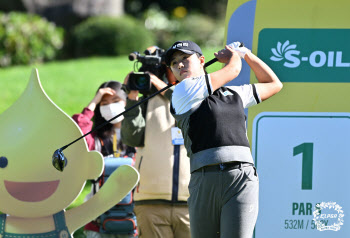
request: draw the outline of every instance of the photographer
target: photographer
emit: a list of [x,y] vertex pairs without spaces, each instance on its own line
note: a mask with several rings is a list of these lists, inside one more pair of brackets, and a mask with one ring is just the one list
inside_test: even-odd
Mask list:
[[[187,200],[189,195],[188,186],[190,176],[189,169],[189,160],[186,155],[186,151],[183,145],[177,143],[173,144],[172,133],[176,131],[175,122],[169,111],[170,101],[173,89],[171,88],[161,94],[154,97],[137,108],[124,114],[125,120],[123,120],[121,133],[123,142],[130,146],[138,147],[135,168],[139,169],[140,177],[140,181],[135,190],[134,196],[135,206],[135,211],[137,218],[140,238],[165,238],[169,237],[182,238],[190,237],[189,214],[187,204]],[[175,78],[163,63],[159,66],[166,72],[162,75],[152,73],[152,67],[147,65],[147,60],[143,62],[143,70],[149,74],[150,80],[152,86],[149,92],[143,92],[143,97],[163,88],[167,85],[161,78],[166,78],[170,83],[175,82]],[[140,100],[138,90],[130,90],[128,94],[126,108],[133,106]],[[125,79],[124,84],[128,85],[128,81],[131,73]],[[156,52],[149,48],[152,52]]]

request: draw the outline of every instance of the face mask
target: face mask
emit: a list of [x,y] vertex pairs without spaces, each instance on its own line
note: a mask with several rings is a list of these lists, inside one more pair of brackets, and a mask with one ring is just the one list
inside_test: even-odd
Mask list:
[[[107,121],[111,119],[117,115],[125,111],[125,105],[123,101],[119,101],[121,102],[112,103],[107,105],[100,106],[100,112],[102,117]],[[124,116],[122,115],[118,117],[110,122],[111,124],[115,124],[123,120],[124,118]]]

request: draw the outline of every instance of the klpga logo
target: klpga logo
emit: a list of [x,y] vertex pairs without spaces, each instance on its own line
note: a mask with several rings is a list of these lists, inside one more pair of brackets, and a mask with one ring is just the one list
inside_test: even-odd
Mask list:
[[302,62],[307,62],[313,67],[317,68],[325,66],[328,67],[350,67],[350,63],[344,62],[342,61],[343,51],[328,51],[326,52],[318,50],[314,51],[309,55],[302,55],[301,51],[297,50],[297,44],[290,44],[289,39],[282,44],[281,42],[277,42],[277,47],[271,49],[273,56],[270,57],[270,60],[275,61],[284,61],[283,65],[288,68],[296,68],[300,66]]

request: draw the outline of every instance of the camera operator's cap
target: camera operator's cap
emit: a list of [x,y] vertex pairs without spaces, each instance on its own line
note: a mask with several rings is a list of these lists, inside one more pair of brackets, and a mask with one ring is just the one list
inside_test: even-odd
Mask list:
[[165,61],[166,65],[170,66],[171,60],[172,55],[177,51],[181,51],[187,54],[192,54],[199,53],[200,55],[204,55],[203,54],[200,47],[195,43],[191,41],[186,40],[184,41],[178,41],[176,42],[166,51],[165,56]]

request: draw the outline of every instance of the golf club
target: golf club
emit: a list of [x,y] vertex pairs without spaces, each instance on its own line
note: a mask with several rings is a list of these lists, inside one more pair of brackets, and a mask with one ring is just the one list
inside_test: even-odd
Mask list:
[[[104,126],[115,119],[127,112],[140,105],[148,100],[153,97],[173,86],[179,83],[179,81],[177,81],[171,84],[170,82],[167,86],[160,90],[147,97],[138,103],[127,109],[126,110],[107,121],[99,125],[93,129],[91,131],[80,137],[68,144],[58,149],[53,153],[52,158],[52,163],[54,167],[58,170],[62,172],[64,169],[68,162],[66,157],[64,156],[63,151],[65,149],[76,142],[90,134],[98,129],[102,128]],[[206,67],[218,61],[218,60],[219,59],[215,58],[205,64],[204,67]],[[241,43],[240,47],[243,47],[244,45],[245,44]]]

